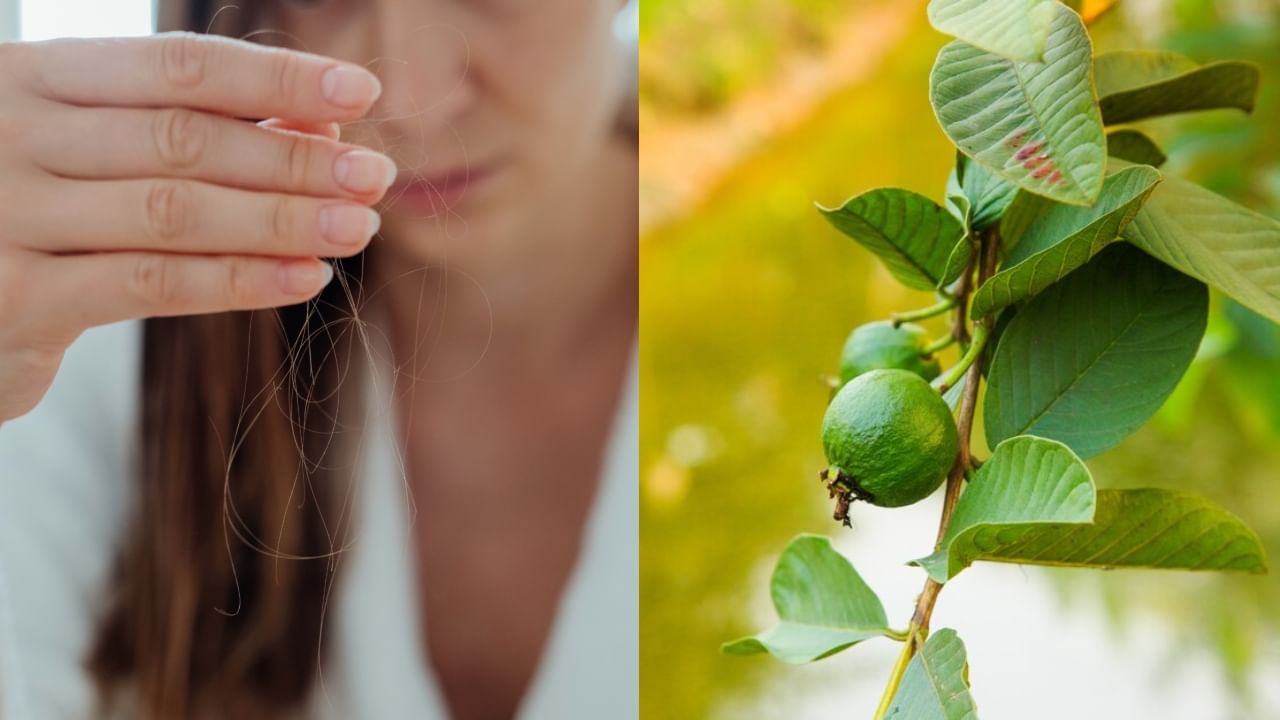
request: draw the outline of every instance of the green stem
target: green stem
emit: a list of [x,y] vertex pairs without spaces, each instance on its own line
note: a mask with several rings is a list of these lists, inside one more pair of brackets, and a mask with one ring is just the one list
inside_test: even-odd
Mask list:
[[[974,326],[973,341],[956,367],[943,379],[948,387],[962,377],[968,377],[957,415],[957,429],[959,444],[958,457],[947,478],[945,495],[935,547],[939,546],[949,526],[966,474],[970,469],[972,461],[970,446],[979,388],[982,378],[982,349],[987,340],[990,318],[983,318]],[[910,636],[896,665],[876,716],[876,720],[882,720],[890,705],[912,656],[920,649],[917,645],[928,635],[933,609],[942,586],[929,577],[918,599],[909,628]],[[998,231],[994,229],[981,237],[977,261],[979,285],[994,274],[1000,243]],[[962,286],[952,335],[960,339],[966,335],[966,308],[968,297],[967,280]],[[969,278],[974,269],[971,264],[964,277]]]
[[897,630],[889,628],[884,631],[884,635],[889,638],[901,642],[906,641],[910,636],[910,630]]
[[938,381],[938,391],[944,393],[963,377],[965,373],[982,354],[984,350],[989,332],[984,324],[977,324],[974,329],[972,341],[965,353],[955,365],[950,368]]
[[928,319],[945,313],[956,306],[960,299],[955,296],[943,295],[941,300],[934,305],[912,311],[900,313],[893,313],[891,317],[895,327],[907,322],[913,322]]
[[883,720],[891,706],[906,670],[914,653],[915,636],[918,630],[914,622],[907,631],[903,649],[894,666],[878,707],[872,720]]
[[921,354],[925,356],[931,355],[945,349],[956,342],[955,335],[950,333],[935,340],[927,345],[921,350]]

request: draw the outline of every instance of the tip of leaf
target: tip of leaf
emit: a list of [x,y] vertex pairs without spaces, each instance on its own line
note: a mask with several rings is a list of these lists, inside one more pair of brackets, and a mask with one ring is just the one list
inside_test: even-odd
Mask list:
[[946,553],[936,552],[928,556],[911,560],[906,563],[908,566],[919,567],[925,571],[929,578],[940,585],[945,584],[950,578],[947,567],[948,557]]
[[1246,69],[1252,76],[1251,81],[1254,88],[1247,107],[1243,108],[1244,112],[1251,114],[1255,108],[1259,89],[1261,85],[1262,69],[1259,64],[1251,61],[1234,61]]
[[722,654],[731,655],[749,655],[767,652],[763,645],[755,637],[745,637],[730,641],[721,644],[719,649]]

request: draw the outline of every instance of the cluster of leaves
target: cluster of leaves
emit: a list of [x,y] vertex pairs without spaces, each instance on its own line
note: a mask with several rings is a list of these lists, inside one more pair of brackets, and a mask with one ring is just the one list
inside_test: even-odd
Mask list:
[[[1161,170],[1165,155],[1151,138],[1125,124],[1163,115],[1222,108],[1251,111],[1260,80],[1256,66],[1236,61],[1200,65],[1175,54],[1130,49],[1095,56],[1080,6],[1055,0],[931,0],[928,13],[935,28],[959,38],[941,49],[930,77],[931,100],[941,126],[959,152],[941,204],[909,190],[876,189],[823,212],[835,227],[877,255],[894,277],[908,287],[937,292],[941,308],[957,312],[953,331],[975,368],[954,368],[945,376],[963,379],[945,395],[955,409],[966,381],[987,380],[983,408],[989,457],[978,463],[965,447],[951,476],[936,552],[910,562],[928,575],[921,603],[907,631],[892,630],[879,598],[825,537],[800,535],[782,553],[770,584],[780,622],[768,631],[723,646],[732,654],[767,652],[788,663],[812,662],[879,635],[906,644],[876,717],[959,720],[976,718],[962,642],[951,629],[929,633],[928,618],[940,587],[976,560],[1096,568],[1152,568],[1265,572],[1265,556],[1255,534],[1226,510],[1199,496],[1162,489],[1098,490],[1084,461],[1115,446],[1151,418],[1186,373],[1206,332],[1210,285],[1272,323],[1280,322],[1280,223]],[[968,443],[973,407],[960,410],[961,438]]]

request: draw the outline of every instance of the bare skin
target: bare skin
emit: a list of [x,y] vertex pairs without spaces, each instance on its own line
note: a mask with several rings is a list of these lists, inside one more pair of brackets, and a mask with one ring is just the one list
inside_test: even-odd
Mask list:
[[[43,398],[70,343],[89,327],[128,319],[271,307],[299,302],[316,295],[328,279],[320,256],[350,256],[365,248],[375,228],[370,206],[381,198],[388,185],[389,158],[336,140],[337,124],[366,114],[380,91],[377,79],[362,68],[323,57],[186,34],[94,41],[70,39],[0,45],[0,356],[0,422],[25,414]],[[324,98],[324,73],[340,67],[341,103]],[[338,174],[342,157],[350,159],[356,186],[343,187]],[[340,208],[330,233],[323,232],[324,208]],[[280,117],[291,116],[256,126],[233,117]]]

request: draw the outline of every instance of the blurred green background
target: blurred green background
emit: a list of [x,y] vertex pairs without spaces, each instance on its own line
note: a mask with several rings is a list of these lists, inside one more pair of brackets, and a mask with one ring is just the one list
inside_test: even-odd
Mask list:
[[[939,199],[954,152],[937,125],[927,99],[928,71],[945,38],[927,26],[922,0],[641,0],[641,319],[642,719],[788,718],[804,714],[766,708],[760,697],[802,676],[769,658],[731,658],[717,653],[719,643],[756,630],[767,604],[768,569],[789,538],[800,532],[840,535],[815,474],[824,465],[817,430],[827,396],[819,377],[833,371],[843,338],[855,325],[930,301],[897,285],[869,254],[830,228],[814,209],[877,186],[903,186]],[[1090,464],[1100,485],[1192,488],[1237,513],[1261,534],[1275,567],[1280,551],[1280,331],[1239,307],[1215,297],[1215,315],[1199,358],[1154,422]],[[1253,116],[1225,111],[1167,119],[1142,125],[1171,155],[1165,171],[1186,175],[1259,210],[1280,217],[1280,2],[1191,0],[1123,0],[1091,28],[1097,50],[1152,46],[1183,52],[1201,61],[1241,57],[1264,65],[1264,91]],[[1279,718],[1255,672],[1280,658],[1280,573],[1258,577],[1140,572],[1035,571],[1063,602],[1105,607],[1105,622],[1120,628],[1136,611],[1161,616],[1172,654],[1205,651],[1215,660],[1210,669],[1236,699],[1220,718]],[[901,620],[905,608],[888,606],[891,622]],[[884,675],[888,667],[842,665]],[[901,562],[912,555],[886,547]]]

